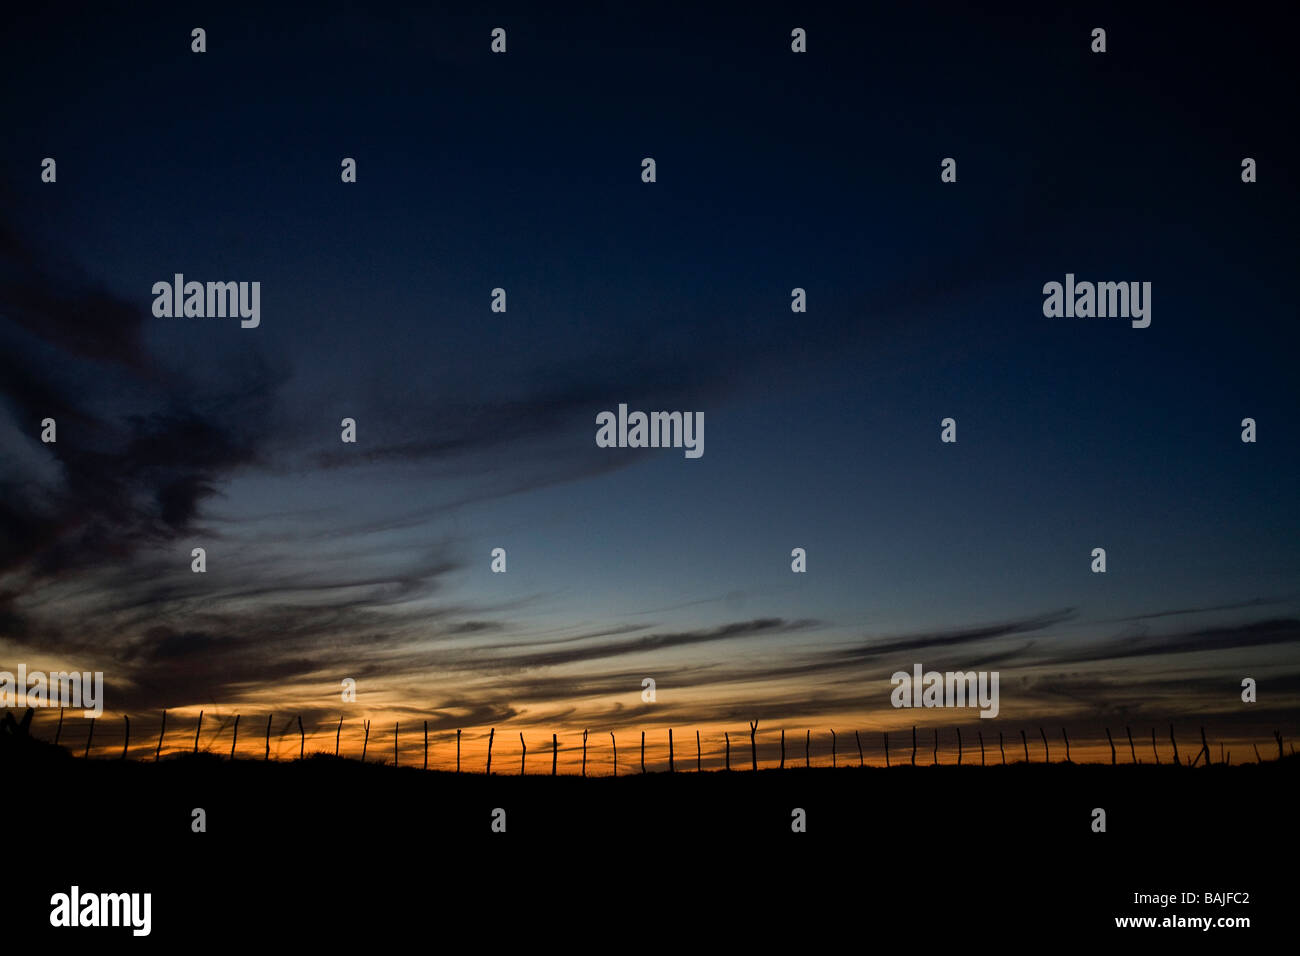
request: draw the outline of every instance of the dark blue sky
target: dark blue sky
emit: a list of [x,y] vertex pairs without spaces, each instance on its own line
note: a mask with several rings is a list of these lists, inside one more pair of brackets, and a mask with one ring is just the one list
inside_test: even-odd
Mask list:
[[[329,714],[340,676],[364,677],[385,709],[440,713],[452,727],[482,721],[727,722],[755,709],[889,721],[887,676],[898,668],[998,660],[1009,714],[1210,713],[1241,722],[1240,676],[1276,678],[1263,723],[1295,718],[1300,627],[1295,362],[1296,167],[1288,32],[1264,10],[1243,18],[1133,13],[1117,6],[985,15],[942,6],[680,9],[365,13],[327,4],[304,14],[203,6],[5,14],[0,421],[4,444],[0,644],[9,656],[95,656],[125,709],[292,698]],[[594,447],[595,415],[618,406],[705,412],[705,454]],[[236,319],[151,317],[151,285],[179,271],[192,279],[261,281],[261,327],[243,331]],[[1152,282],[1152,323],[1042,316],[1042,285],[1077,278]],[[649,714],[639,701],[641,675],[683,692]],[[836,656],[915,637],[904,653]],[[60,419],[57,448],[36,438],[47,413]],[[191,547],[208,547],[209,574],[189,573]],[[359,444],[339,443],[341,417],[357,418]],[[487,571],[492,547],[508,548],[508,574]],[[492,27],[508,29],[508,54],[488,52]],[[1092,27],[1108,29],[1108,53],[1088,52]],[[808,548],[809,574],[790,573],[794,546]],[[793,26],[808,29],[808,54],[789,52]],[[358,183],[339,182],[342,157],[358,159]],[[939,443],[943,417],[958,420],[958,444]],[[39,182],[43,157],[58,159],[58,183]],[[208,53],[189,52],[192,27],[207,29]],[[1242,157],[1258,159],[1259,182],[1241,183]],[[958,183],[940,183],[939,161],[957,159]],[[507,289],[508,313],[489,312],[491,289]],[[1260,423],[1256,445],[1238,439],[1246,416]],[[1107,548],[1108,574],[1088,570],[1096,546]],[[789,311],[794,286],[807,289],[808,313]],[[658,182],[640,182],[644,156],[656,158]]]

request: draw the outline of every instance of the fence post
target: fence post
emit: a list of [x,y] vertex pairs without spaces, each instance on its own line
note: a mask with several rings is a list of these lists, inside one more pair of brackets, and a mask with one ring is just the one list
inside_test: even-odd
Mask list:
[[461,773],[461,743],[462,729],[457,729],[457,753],[456,772]]
[[129,743],[129,716],[124,715],[125,728],[124,735],[124,742],[123,751],[120,759],[126,759]]
[[56,734],[54,743],[57,748],[61,736],[61,732],[63,724],[64,708],[60,706],[59,721],[56,730]]
[[491,773],[491,764],[493,744],[494,740],[495,728],[492,728],[489,736],[489,744],[487,757],[486,774],[489,777]]
[[363,753],[361,759],[363,763],[365,762],[368,745],[368,737],[371,721],[368,719],[364,721],[365,735],[363,741]]
[[336,744],[335,757],[338,758],[339,751],[341,732],[341,728],[343,720],[343,715],[341,715],[336,730]]
[[1040,735],[1043,739],[1045,751],[1045,763],[1050,763],[1050,753],[1047,739],[1043,728],[1040,724]]
[[641,749],[640,754],[641,772],[645,773],[645,732],[641,731]]
[[521,748],[521,777],[525,775],[526,771],[525,761],[526,763],[526,744],[522,732],[520,732]]
[[1283,738],[1279,730],[1274,730],[1273,732],[1278,748],[1278,759],[1280,760],[1284,757],[1283,744]]
[[697,772],[702,771],[701,758],[700,735],[698,730],[696,731],[697,743]]
[[958,766],[962,765],[963,759],[963,749],[960,731],[960,727],[956,727],[956,732],[958,744]]
[[855,729],[855,739],[859,753],[859,762],[860,768],[864,763],[863,754],[860,739],[859,732]]
[[237,742],[238,728],[241,715],[237,714],[236,717],[233,732],[231,754],[231,760],[235,759],[235,755]]
[[424,751],[423,770],[427,771],[428,753],[428,737],[427,718],[424,721]]
[[300,760],[304,759],[305,755],[305,735],[300,715],[297,715],[297,722],[300,733]]
[[394,766],[395,768],[399,766],[399,748],[398,739],[400,722],[395,722],[394,739]]
[[1173,761],[1175,765],[1179,765],[1180,763],[1174,730],[1172,723],[1170,725],[1170,734],[1173,751]]
[[833,729],[831,729],[832,743],[832,762],[833,770],[836,766],[836,735]]
[[269,739],[272,721],[272,714],[268,714],[268,717],[266,731],[265,760],[269,760]]
[[805,754],[805,764],[806,768],[810,767],[810,746],[811,732],[809,728],[806,733]]
[[938,763],[937,757],[938,743],[938,731],[936,726],[934,733],[934,743],[932,761],[932,765],[937,765]]
[[614,732],[610,732],[613,751],[614,769],[614,777],[617,778],[617,755],[616,740]]
[[1070,755],[1070,750],[1067,731],[1066,733],[1066,728],[1062,727],[1064,742],[1066,753],[1066,761],[1067,763],[1071,762]]
[[730,752],[729,741],[729,733],[724,732],[724,737],[726,741],[726,758],[725,769],[729,771],[730,767],[729,756]]
[[977,731],[977,735],[979,739],[981,756],[981,766],[985,766],[985,752],[984,743],[982,737],[982,731]]
[[781,733],[781,746],[780,765],[780,769],[784,769],[785,761],[785,732],[783,727]]
[[913,744],[911,760],[911,765],[915,767],[916,759],[917,745],[916,726],[913,724],[912,731],[912,740]]
[[891,767],[890,766],[888,732],[883,733],[885,755],[887,768]]
[[1029,763],[1029,754],[1027,746],[1027,741],[1026,732],[1021,728],[1022,742],[1024,748],[1025,758],[1026,763]]
[[1003,733],[999,730],[999,747],[1001,755],[1001,762],[1004,767],[1006,764],[1005,750],[1004,746]]
[[1126,733],[1130,744],[1131,758],[1135,764],[1140,762],[1136,756],[1135,746],[1133,740],[1130,727],[1126,724]]
[[1203,747],[1202,749],[1206,759],[1206,767],[1210,765],[1212,759],[1205,733],[1203,724],[1202,726],[1201,724],[1200,731]]
[[155,755],[155,763],[159,760],[165,732],[166,716],[166,709],[164,709],[162,716],[162,724],[160,730],[160,734]]
[[674,753],[672,728],[668,729],[669,755],[669,772],[671,773],[675,771],[674,758]]
[[[1259,753],[1258,748],[1256,744],[1252,743],[1257,760],[1257,764],[1258,763],[1262,764],[1262,759]],[[93,731],[93,724],[92,729]]]
[[[557,735],[553,732],[553,751],[552,776],[555,776],[557,771],[558,741]],[[458,733],[458,770],[459,768],[459,731]]]
[[93,734],[95,718],[91,716],[90,721],[91,721],[86,745],[85,749],[84,758],[88,758],[91,747],[91,742],[93,739]]
[[193,752],[197,754],[201,727],[203,716],[203,712],[201,709],[196,728],[195,738]]
[[1116,765],[1116,753],[1115,749],[1109,728],[1106,728],[1106,733],[1111,752],[1112,761],[1112,765]]
[[583,734],[583,743],[582,766],[581,776],[585,777],[585,770],[587,747],[588,730],[584,729]]
[[757,725],[757,721],[751,719],[750,724],[751,750],[751,770],[757,771],[756,748],[755,737]]

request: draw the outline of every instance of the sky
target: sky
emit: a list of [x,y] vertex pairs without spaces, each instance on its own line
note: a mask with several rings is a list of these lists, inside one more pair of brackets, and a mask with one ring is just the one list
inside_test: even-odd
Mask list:
[[[103,670],[106,716],[130,715],[143,753],[166,708],[186,728],[205,710],[204,746],[225,749],[234,715],[273,714],[275,752],[292,756],[300,714],[316,748],[359,745],[364,725],[429,727],[433,766],[453,763],[457,728],[478,761],[489,732],[539,751],[558,733],[565,768],[579,759],[581,733],[647,736],[656,767],[666,759],[666,730],[700,735],[709,766],[757,720],[766,762],[782,729],[828,742],[861,731],[879,761],[884,734],[941,728],[943,754],[956,750],[953,731],[1069,729],[1082,756],[1106,755],[1103,728],[1206,728],[1240,748],[1296,732],[1300,701],[1300,562],[1295,371],[1296,158],[1285,31],[1268,10],[1225,22],[1091,5],[1081,10],[760,6],[461,10],[419,4],[382,14],[326,3],[304,14],[225,5],[6,11],[1,42],[6,139],[0,175],[0,668]],[[1000,672],[1000,715],[892,708],[889,675],[914,666]],[[619,407],[704,412],[704,451],[596,447],[596,415]],[[179,273],[198,281],[260,281],[262,322],[154,316],[152,286]],[[1081,280],[1151,282],[1151,324],[1043,315],[1043,284]],[[790,52],[792,28],[807,29],[808,53]],[[1258,702],[1241,702],[1242,678],[1259,681]],[[488,49],[495,26],[508,31],[504,56]],[[192,28],[207,30],[207,53],[190,52]],[[942,158],[957,159],[957,182],[940,182]],[[342,158],[357,160],[357,182],[340,182]],[[356,419],[357,443],[339,440],[343,417]],[[1107,29],[1107,53],[1088,49],[1096,26]],[[507,573],[491,572],[492,549],[507,549]],[[1258,182],[1240,180],[1245,156],[1257,159]],[[57,182],[41,182],[42,158],[57,160]],[[192,548],[206,549],[207,572],[191,572]],[[1244,417],[1257,420],[1258,441],[1240,441]],[[57,443],[40,441],[45,417],[57,420]],[[1090,571],[1095,547],[1106,548],[1107,573]],[[945,417],[957,421],[957,442],[939,441]],[[794,547],[806,549],[807,573],[791,572]],[[793,288],[806,289],[807,312],[791,312]],[[642,158],[656,159],[656,182],[642,182]]]

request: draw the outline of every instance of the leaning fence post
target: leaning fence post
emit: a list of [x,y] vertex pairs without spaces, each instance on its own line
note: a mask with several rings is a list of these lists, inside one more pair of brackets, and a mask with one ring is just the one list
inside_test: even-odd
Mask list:
[[859,763],[860,767],[864,765],[863,754],[860,739],[859,732],[855,729],[855,739],[859,753]]
[[525,775],[526,771],[525,763],[526,759],[526,744],[522,732],[519,733],[521,744],[521,776]]
[[1116,754],[1115,749],[1109,728],[1106,728],[1106,733],[1111,752],[1112,761],[1112,765],[1116,765]]
[[1170,734],[1173,751],[1173,761],[1176,766],[1180,763],[1174,730],[1172,723],[1170,725]]
[[756,748],[755,737],[757,725],[757,720],[750,720],[751,754],[752,770],[757,771]]
[[645,732],[641,731],[641,749],[640,754],[641,772],[645,773]]
[[984,743],[982,737],[982,731],[977,731],[977,735],[979,739],[981,756],[981,766],[985,766],[985,752]]
[[674,760],[674,753],[672,729],[668,729],[669,755],[669,772],[671,773],[675,771]]
[[933,750],[932,765],[937,765],[938,763],[937,755],[939,738],[937,726],[934,731],[934,745]]
[[[558,741],[557,735],[553,732],[553,751],[552,776],[555,776],[557,771]],[[459,731],[458,733],[458,770],[459,768]]]
[[1026,763],[1029,763],[1029,754],[1027,746],[1027,741],[1026,732],[1021,728],[1022,742],[1024,748],[1025,758]]
[[491,772],[491,762],[495,728],[492,728],[490,732],[487,758],[486,775],[490,776]]
[[126,759],[129,743],[129,716],[124,715],[125,728],[124,735],[124,742],[123,751],[120,759]]
[[1040,735],[1043,739],[1045,751],[1045,762],[1050,764],[1050,753],[1046,736],[1043,728],[1040,724]]
[[613,752],[614,768],[614,777],[617,777],[617,753],[616,740],[614,732],[610,732]]
[[1158,766],[1160,762],[1159,760],[1158,751],[1156,743],[1156,731],[1154,727],[1152,729],[1152,745],[1155,762]]
[[166,709],[164,709],[162,716],[162,724],[160,730],[160,734],[155,755],[155,763],[159,760],[161,748],[164,739],[166,719]]
[[962,763],[963,759],[963,749],[960,731],[960,727],[956,727],[956,731],[958,746],[958,762],[959,767]]
[[1202,749],[1205,756],[1207,768],[1210,764],[1212,759],[1211,754],[1206,737],[1203,724],[1202,726],[1201,724],[1200,731],[1203,747]]
[[394,767],[399,766],[399,751],[398,738],[400,722],[395,722],[394,739]]
[[[1258,763],[1262,764],[1262,759],[1259,753],[1258,748],[1256,744],[1252,743],[1257,760],[1257,764]],[[92,724],[92,731],[93,729],[93,722]]]
[[300,733],[300,760],[304,759],[305,755],[305,735],[300,715],[297,715],[297,722]]
[[197,724],[193,752],[197,753],[198,750],[199,740],[203,715],[203,711],[201,709]]
[[268,714],[266,733],[265,758],[263,759],[269,760],[269,740],[273,714]]
[[583,743],[582,766],[581,776],[585,777],[585,770],[587,747],[588,730],[584,729],[583,734]]
[[1066,761],[1067,763],[1071,762],[1070,757],[1070,751],[1068,737],[1065,727],[1062,727],[1062,731],[1065,744],[1066,756]]
[[999,747],[1001,755],[1001,761],[1002,765],[1006,766],[1006,760],[1003,736],[1003,732],[999,731]]
[[341,715],[336,730],[336,745],[335,756],[337,759],[339,752],[339,748],[341,733],[341,728],[343,720],[343,715]]
[[1139,762],[1138,758],[1136,756],[1135,746],[1133,740],[1130,727],[1126,724],[1126,733],[1130,744],[1131,758],[1135,764]]
[[370,720],[368,719],[364,721],[365,735],[363,739],[363,753],[361,759],[363,763],[365,762],[368,745],[368,736],[370,728]]
[[62,725],[63,727],[64,708],[60,707],[59,719],[56,731],[56,735],[54,741],[55,746],[58,746],[61,735]]
[[237,714],[236,717],[233,732],[231,754],[231,760],[235,759],[235,755],[237,742],[238,728],[241,715]]
[[89,731],[85,749],[84,757],[88,758],[91,747],[91,742],[93,738],[93,734],[95,718],[91,716]]
[[724,731],[724,737],[726,741],[726,758],[725,769],[729,771],[730,767],[729,756],[730,752],[729,741],[729,733]]

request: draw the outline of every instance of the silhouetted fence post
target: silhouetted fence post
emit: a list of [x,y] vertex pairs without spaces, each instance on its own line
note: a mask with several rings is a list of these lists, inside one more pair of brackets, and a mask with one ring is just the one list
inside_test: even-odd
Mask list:
[[1284,757],[1283,744],[1283,737],[1277,729],[1273,733],[1277,744],[1278,752],[1278,759],[1280,760]]
[[124,744],[122,753],[120,759],[126,760],[126,758],[129,745],[129,716],[124,715],[124,721],[125,725],[124,732]]
[[365,762],[368,745],[368,736],[370,728],[370,720],[368,719],[364,721],[364,730],[365,732],[363,740],[363,753],[361,759],[363,763]]
[[[553,753],[552,776],[555,776],[557,772],[558,744],[558,740],[557,735],[553,733]],[[458,757],[458,767],[459,765],[459,755]]]
[[159,761],[161,749],[164,739],[166,720],[166,709],[164,709],[162,716],[162,721],[158,743],[156,749],[155,758],[155,762]]
[[1027,746],[1027,739],[1026,732],[1021,728],[1022,742],[1025,755],[1025,762],[1029,764],[1029,754]]
[[344,719],[341,714],[336,730],[336,742],[335,757],[337,758],[339,754],[341,733],[341,727]]
[[424,749],[423,770],[427,771],[428,757],[428,732],[427,719],[423,721],[424,739]]
[[641,737],[640,758],[641,772],[645,773],[645,732],[641,731]]
[[1045,751],[1045,763],[1050,763],[1050,754],[1047,740],[1044,729],[1040,725],[1040,735],[1043,739]]
[[90,721],[90,725],[85,749],[84,758],[88,758],[91,747],[91,743],[93,739],[93,734],[95,718],[91,716]]
[[492,728],[490,732],[486,769],[486,775],[490,776],[491,772],[491,764],[493,744],[494,740],[495,728]]
[[1066,761],[1067,763],[1071,762],[1068,736],[1064,727],[1062,727],[1062,732],[1064,740],[1064,744],[1066,753]]
[[836,735],[833,729],[830,730],[832,738],[832,765],[834,769],[836,766]]
[[399,748],[398,739],[400,722],[395,722],[394,739],[394,766],[395,768],[399,766]]
[[890,766],[889,747],[888,732],[883,732],[884,750],[887,768],[891,767]]
[[300,715],[297,715],[297,722],[300,733],[300,761],[305,757],[305,735]]
[[1203,724],[1200,728],[1200,734],[1203,746],[1202,749],[1205,757],[1206,767],[1210,766],[1212,759],[1211,754],[1206,737]]
[[700,739],[700,733],[697,729],[696,733],[697,741],[697,773],[702,770],[701,750]]
[[668,731],[669,753],[669,773],[675,772],[673,735],[671,727]]
[[913,743],[911,759],[911,765],[914,767],[916,763],[917,743],[916,726],[913,724],[912,731],[912,743]]
[[724,731],[724,736],[726,743],[726,757],[725,768],[728,772],[731,768],[729,758],[730,753],[729,740],[729,733]]
[[999,731],[999,747],[1001,755],[1001,762],[1004,767],[1006,764],[1006,760],[1003,736],[1003,732]]
[[962,765],[963,759],[963,746],[960,731],[960,727],[956,727],[956,733],[958,745],[958,766]]
[[810,748],[811,732],[809,728],[806,733],[805,752],[805,764],[806,768],[810,768]]
[[54,740],[54,744],[57,748],[61,736],[61,732],[63,724],[64,708],[60,706],[59,719],[56,731],[56,735]]
[[855,729],[855,739],[860,758],[859,763],[860,767],[864,765],[863,754],[860,739],[859,732]]
[[238,728],[241,716],[237,713],[233,730],[231,754],[230,758],[231,760],[235,759],[235,755],[237,743]]
[[193,752],[197,754],[198,748],[203,716],[203,712],[201,709],[197,724]]
[[1173,761],[1175,765],[1179,765],[1180,761],[1173,726],[1171,722],[1170,727],[1170,734],[1173,751]]
[[781,733],[781,741],[780,746],[781,750],[780,757],[780,769],[784,769],[785,761],[785,732],[783,727]]
[[585,778],[585,770],[587,747],[588,730],[584,729],[583,734],[582,770],[581,771],[581,775]]
[[938,765],[937,755],[939,739],[937,726],[934,731],[934,742],[932,756],[932,765]]
[[1116,765],[1116,753],[1115,749],[1109,728],[1106,728],[1106,733],[1111,753],[1112,765]]
[[1131,732],[1129,725],[1126,725],[1126,733],[1130,744],[1131,758],[1135,764],[1140,762],[1136,755],[1135,747]]
[[1252,743],[1257,760],[1257,763],[1262,764],[1262,759],[1259,753],[1258,748],[1256,744]]
[[1152,729],[1152,745],[1155,762],[1158,766],[1160,762],[1159,760],[1158,751],[1156,743],[1156,731],[1154,727]]
[[985,752],[984,743],[982,737],[982,731],[977,731],[977,735],[979,740],[981,757],[981,766],[985,766]]
[[457,729],[457,753],[456,772],[461,773],[461,745],[462,729]]
[[617,755],[616,740],[614,732],[610,732],[613,753],[614,769],[614,777],[617,777]]
[[271,730],[272,718],[273,714],[268,714],[268,717],[266,731],[265,755],[264,759],[269,761],[269,739]]
[[757,721],[751,720],[750,723],[751,750],[751,756],[752,770],[757,771],[756,746],[755,737],[757,725]]
[[521,748],[521,776],[526,775],[526,744],[522,732],[520,732]]

